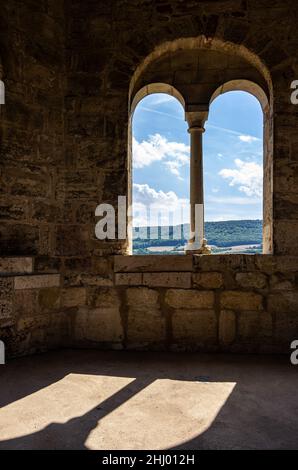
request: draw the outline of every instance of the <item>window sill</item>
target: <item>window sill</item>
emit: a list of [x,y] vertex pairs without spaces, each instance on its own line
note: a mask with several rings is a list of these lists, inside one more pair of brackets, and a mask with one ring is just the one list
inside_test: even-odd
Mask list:
[[217,266],[230,267],[245,266],[253,264],[272,257],[272,255],[258,254],[224,254],[202,255],[191,254],[179,255],[114,255],[114,273],[121,273],[156,272],[190,272],[198,270],[198,267],[202,264],[206,266],[210,265],[210,270],[217,269]]

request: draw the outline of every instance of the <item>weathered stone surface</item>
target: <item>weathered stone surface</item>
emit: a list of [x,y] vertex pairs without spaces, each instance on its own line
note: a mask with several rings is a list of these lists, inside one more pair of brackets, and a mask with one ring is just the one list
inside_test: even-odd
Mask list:
[[230,345],[235,340],[236,334],[236,317],[234,312],[229,310],[223,310],[220,312],[219,323],[219,339],[221,344],[226,345]]
[[239,286],[249,289],[249,288],[262,289],[266,288],[267,284],[267,279],[265,275],[261,273],[255,272],[251,272],[247,273],[237,273],[236,276],[236,280]]
[[149,306],[153,306],[157,305],[158,301],[158,292],[155,290],[144,287],[144,288],[140,287],[136,288],[132,287],[133,288],[128,288],[126,292],[127,300],[127,304],[132,307],[137,306],[140,308]]
[[270,287],[271,291],[286,291],[295,289],[295,274],[289,273],[284,274],[280,273],[279,273],[272,275],[270,278]]
[[185,340],[196,341],[202,343],[215,342],[217,337],[217,319],[214,311],[210,310],[192,310],[185,308],[180,310],[175,310],[172,317],[173,341]]
[[80,277],[80,283],[83,283],[83,285],[88,286],[111,287],[114,285],[114,284],[112,279],[108,277],[104,277],[91,274],[82,274],[78,277]]
[[171,289],[167,291],[165,298],[166,303],[171,307],[175,308],[196,309],[204,309],[213,308],[214,304],[214,293],[210,291],[183,290],[181,289]]
[[41,274],[39,275],[34,275],[18,276],[14,278],[14,286],[16,290],[23,289],[35,289],[47,287],[60,287],[60,274]]
[[[218,345],[227,350],[249,351],[274,338],[275,346],[288,352],[289,338],[296,334],[297,320],[298,233],[297,106],[290,102],[290,83],[297,78],[297,21],[291,1],[233,0],[222,2],[145,2],[124,0],[120,2],[67,2],[62,7],[57,1],[19,2],[8,0],[1,12],[1,39],[0,78],[6,81],[6,105],[1,107],[0,186],[0,254],[4,256],[36,256],[34,276],[15,276],[0,279],[2,312],[7,312],[12,304],[11,318],[4,318],[0,325],[9,325],[8,334],[16,354],[71,344],[76,309],[80,308],[80,321],[75,329],[79,339],[97,347],[101,342],[120,345],[127,334],[120,323],[120,313],[125,329],[128,321],[132,339],[128,346],[158,343],[172,347],[171,314],[186,329],[185,336],[190,338],[193,321],[206,338],[178,340],[184,350],[190,342],[203,344],[212,336],[206,325],[198,325],[216,310],[219,320]],[[209,102],[212,94],[228,91],[231,81],[238,89],[244,86],[243,78],[266,91],[275,110],[262,98],[265,118],[264,193],[264,249],[267,255],[157,256],[123,256],[129,249],[128,240],[97,241],[94,234],[94,207],[102,202],[117,203],[117,197],[130,191],[131,177],[127,143],[130,139],[129,106],[138,92],[144,98],[148,93],[165,91],[164,84],[171,95],[182,94],[187,104]],[[0,273],[34,274],[30,262],[22,266],[11,258],[8,263],[0,259]],[[59,311],[60,288],[58,278],[40,278],[39,271],[63,278],[64,312]],[[163,329],[167,318],[167,336]],[[188,282],[192,273],[192,289]],[[272,334],[271,313],[274,327]]]
[[206,256],[194,255],[194,260],[195,270],[201,272],[201,271],[224,272],[227,270],[237,270],[245,272],[248,271],[253,271],[255,268],[255,255],[243,254],[227,255],[215,254],[211,256]]
[[1,299],[10,300],[12,299],[14,285],[13,280],[13,278],[7,277],[0,277],[0,285]]
[[91,310],[84,308],[80,308],[78,313],[76,314],[75,323],[75,340],[82,341],[106,343],[104,342],[120,342],[123,338],[123,332],[120,314],[118,308],[98,308]]
[[146,255],[140,255],[136,256],[114,256],[114,272],[151,272],[192,271],[192,255],[187,255],[183,256],[177,255],[168,256],[168,257],[157,255],[148,256]]
[[288,291],[280,292],[268,295],[268,311],[276,313],[287,314],[294,313],[298,311],[298,292]]
[[168,287],[191,288],[191,273],[143,273],[143,284],[149,287]]
[[267,338],[272,338],[272,318],[270,314],[266,312],[240,312],[238,316],[238,339],[241,343],[241,340],[245,341],[249,343],[254,344],[254,342],[259,342],[260,344]]
[[223,309],[244,310],[250,310],[254,311],[263,309],[263,300],[262,296],[253,292],[230,291],[226,291],[221,294],[221,306]]
[[57,230],[56,249],[55,254],[58,256],[85,256],[89,253],[88,246],[88,241],[90,237],[89,229],[83,226],[70,225],[65,226],[59,226]]
[[7,224],[3,221],[0,227],[0,252],[1,256],[22,256],[33,255],[37,254],[38,250],[39,242],[39,232],[38,227],[34,226],[31,224],[18,223],[16,224]]
[[34,315],[38,315],[38,301],[39,289],[26,289],[24,290],[16,290],[14,294],[14,305],[15,313],[18,318],[22,317],[27,316],[33,317]]
[[116,273],[115,276],[115,285],[118,286],[123,286],[128,285],[126,286],[136,285],[134,286],[142,285],[142,273]]
[[83,287],[75,287],[71,288],[63,289],[62,294],[61,302],[61,306],[66,308],[71,307],[77,307],[84,306],[86,303],[87,296],[86,289]]
[[288,351],[292,341],[298,339],[298,320],[297,309],[295,310],[277,310],[274,314],[274,338],[277,344],[285,345],[285,350]]
[[157,343],[164,342],[166,338],[166,325],[165,318],[159,309],[153,306],[151,307],[136,308],[132,307],[128,309],[127,337],[128,344],[132,343],[137,345],[144,343]]
[[33,259],[30,257],[8,257],[6,258],[0,258],[0,273],[32,273],[33,269]]
[[192,275],[193,283],[194,285],[203,288],[210,289],[214,289],[221,288],[223,285],[223,277],[221,273],[213,272],[209,272],[211,273],[196,273]]
[[13,306],[11,301],[7,300],[2,300],[1,298],[0,303],[0,321],[3,319],[11,318],[13,315]]
[[49,311],[56,310],[60,308],[60,288],[58,287],[51,287],[49,288],[44,288],[39,290],[38,297],[38,302],[39,308],[41,312],[45,311]]
[[95,307],[110,308],[114,308],[119,306],[120,304],[120,300],[119,295],[117,290],[113,288],[99,288],[95,290],[94,295],[94,303]]

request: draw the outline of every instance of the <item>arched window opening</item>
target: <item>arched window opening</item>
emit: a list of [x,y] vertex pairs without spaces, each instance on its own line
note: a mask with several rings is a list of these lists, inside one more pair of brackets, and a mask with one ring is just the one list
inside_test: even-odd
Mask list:
[[189,222],[189,138],[181,99],[173,93],[155,93],[147,95],[143,92],[139,95],[143,98],[133,105],[132,128],[132,211],[133,215],[132,230],[132,254],[184,254],[184,248],[188,235],[185,231]]
[[263,127],[264,117],[261,105],[258,99],[250,93],[243,91],[230,91],[227,87],[227,92],[216,97],[211,103],[204,138],[204,190],[205,212],[205,234],[212,253],[262,253],[263,201]]

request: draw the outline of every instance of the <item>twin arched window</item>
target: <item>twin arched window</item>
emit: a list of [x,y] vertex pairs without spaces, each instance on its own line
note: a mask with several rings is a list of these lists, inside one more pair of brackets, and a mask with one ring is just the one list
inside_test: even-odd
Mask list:
[[[204,191],[204,232],[212,253],[262,253],[263,201],[263,128],[264,114],[257,98],[250,93],[243,91],[230,91],[231,85],[226,87],[226,93],[215,92],[208,114],[208,119],[204,124],[205,130],[202,149],[203,171],[202,179]],[[154,93],[147,87],[147,96],[143,96],[134,109],[132,124],[132,145],[133,233],[133,254],[173,254],[184,253],[190,236],[190,201],[191,185],[200,185],[200,181],[191,182],[192,176],[190,137],[187,132],[189,125],[185,119],[184,102],[178,92],[171,87],[166,93]],[[265,100],[260,92],[259,100]],[[139,96],[145,95],[143,89]]]

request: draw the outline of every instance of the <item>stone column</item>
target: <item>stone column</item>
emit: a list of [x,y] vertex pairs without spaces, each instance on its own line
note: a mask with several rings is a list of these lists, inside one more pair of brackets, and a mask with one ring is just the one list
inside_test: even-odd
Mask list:
[[207,245],[207,241],[204,237],[204,201],[203,178],[203,134],[205,131],[204,125],[208,115],[208,110],[200,111],[186,111],[186,119],[189,125],[188,131],[190,134],[190,239],[185,249],[186,253],[196,254],[210,254],[210,249]]

